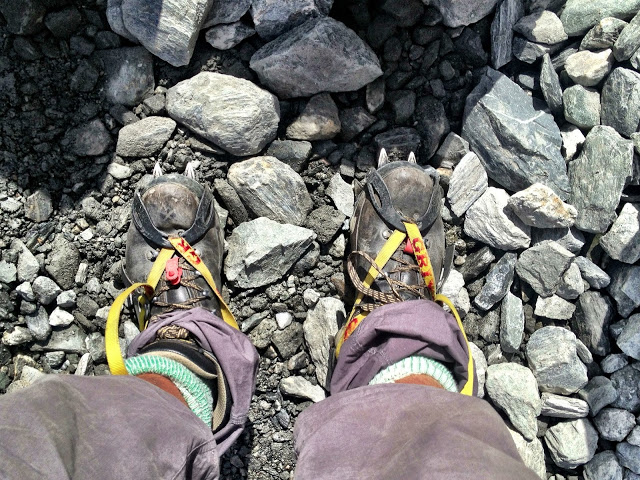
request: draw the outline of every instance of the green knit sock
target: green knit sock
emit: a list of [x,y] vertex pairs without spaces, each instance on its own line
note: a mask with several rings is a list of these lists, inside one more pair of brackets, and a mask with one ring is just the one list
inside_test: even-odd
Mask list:
[[206,425],[211,426],[212,422],[213,402],[213,396],[210,388],[205,382],[183,365],[171,359],[159,356],[149,355],[140,355],[126,359],[125,364],[127,371],[132,375],[138,375],[146,373],[153,373],[161,375],[170,379],[180,391],[192,412],[202,420]]
[[427,375],[433,378],[443,386],[443,388],[451,392],[457,393],[458,389],[452,372],[440,363],[432,359],[422,356],[415,355],[403,359],[379,371],[369,383],[369,385],[388,383],[393,383],[398,380],[413,374],[420,374]]

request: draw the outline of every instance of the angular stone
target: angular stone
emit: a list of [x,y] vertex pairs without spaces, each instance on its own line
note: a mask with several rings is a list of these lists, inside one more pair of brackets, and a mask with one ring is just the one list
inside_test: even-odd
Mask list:
[[570,331],[560,327],[547,326],[538,330],[532,334],[526,347],[526,355],[528,363],[536,378],[541,391],[562,394],[570,394],[579,390],[587,384],[587,369],[577,356],[575,335]]
[[303,329],[301,323],[293,323],[285,327],[281,328],[278,322],[278,330],[274,331],[271,337],[271,341],[282,359],[287,360],[295,354],[303,343]]
[[330,243],[336,235],[338,231],[343,225],[346,217],[329,205],[323,205],[310,212],[306,219],[304,225],[316,233],[318,241],[322,244]]
[[640,425],[634,427],[632,431],[627,438],[626,441],[631,444],[636,446],[640,446]]
[[607,271],[611,278],[611,282],[608,287],[608,292],[616,301],[618,313],[623,317],[627,317],[636,308],[640,305],[640,266],[634,266],[616,262],[612,262]]
[[255,30],[249,26],[240,21],[229,24],[223,24],[214,26],[207,30],[205,37],[206,41],[213,47],[219,50],[227,50],[233,48],[247,38],[255,34]]
[[575,126],[570,124],[565,124],[561,129],[561,133],[563,140],[562,152],[566,162],[570,162],[575,156],[578,151],[582,146],[585,140],[585,137],[581,130]]
[[62,291],[58,285],[51,279],[45,276],[39,276],[33,281],[32,288],[38,302],[44,306],[51,304]]
[[490,178],[510,190],[517,191],[539,182],[550,186],[563,200],[568,197],[569,185],[565,164],[560,151],[562,140],[560,132],[551,115],[540,112],[534,108],[532,99],[519,86],[497,71],[488,69],[478,85],[467,98],[462,135],[469,143],[472,150],[479,156]]
[[[124,165],[117,163],[113,162],[108,165],[107,169],[107,173],[117,180],[123,180],[129,178],[133,173],[132,169],[128,165]],[[88,241],[93,237],[92,229],[88,228],[80,234],[82,238]],[[88,237],[85,236],[88,235]]]
[[249,9],[251,5],[251,0],[213,0],[211,7],[202,27],[205,28],[215,25],[222,24],[229,24],[238,21]]
[[167,91],[167,113],[175,120],[230,153],[239,156],[258,154],[276,135],[280,116],[279,101],[274,95],[246,80],[226,75],[209,72],[202,72],[187,80],[178,83]]
[[17,278],[17,270],[14,264],[3,261],[0,261],[0,282],[7,284],[14,282]]
[[306,251],[317,235],[310,230],[292,225],[280,224],[267,218],[262,217],[255,220],[243,223],[235,229],[228,240],[229,246],[229,252],[225,260],[224,269],[227,279],[242,288],[253,288],[269,284],[281,278]]
[[320,92],[337,92],[358,90],[382,74],[379,62],[375,54],[354,32],[338,21],[327,17],[311,19],[291,30],[259,49],[251,58],[250,66],[257,74],[263,84],[274,91],[282,98],[288,98],[313,95]]
[[514,363],[504,363],[496,365],[492,365],[487,368],[486,389],[490,398],[500,409],[504,410],[515,428],[529,441],[536,439],[537,427],[536,417],[540,414],[541,402],[535,377],[528,368]]
[[563,94],[564,115],[567,121],[581,128],[590,129],[595,126],[600,124],[601,118],[600,116],[601,104],[600,94],[596,90],[579,85],[575,85],[566,89]]
[[108,0],[107,4],[106,15],[111,30],[117,34],[129,40],[134,43],[138,43],[137,39],[128,31],[124,25],[122,14],[122,6],[123,0]]
[[566,418],[573,419],[586,417],[589,412],[589,406],[586,401],[545,392],[542,395],[542,403],[541,414],[546,416],[558,418]]
[[575,228],[538,229],[532,229],[532,245],[536,245],[545,241],[551,240],[575,254],[579,253],[585,243],[584,234]]
[[37,351],[64,351],[70,353],[75,353],[82,354],[86,352],[85,341],[86,335],[78,325],[73,324],[66,328],[52,331],[48,341],[35,344],[32,350]]
[[574,319],[572,321],[572,329],[588,348],[596,355],[603,356],[610,352],[610,344],[607,333],[608,327],[615,315],[615,311],[609,297],[600,293],[592,291],[587,291],[580,296],[576,304],[576,311]]
[[600,365],[604,373],[610,374],[622,368],[628,364],[625,354],[620,353],[618,354],[609,354],[601,361]]
[[327,185],[326,193],[332,200],[338,210],[347,217],[352,217],[354,210],[354,205],[355,197],[353,187],[342,179],[342,176],[337,172],[331,179],[328,186]]
[[148,157],[154,155],[159,152],[172,135],[176,127],[176,122],[170,118],[154,116],[150,116],[139,121],[125,126],[119,131],[116,152],[119,155],[127,157]]
[[547,44],[556,44],[568,39],[568,37],[564,30],[562,23],[555,13],[546,10],[537,11],[520,19],[514,27],[514,31],[518,32],[532,42]]
[[585,287],[579,267],[574,261],[570,265],[561,280],[555,293],[560,297],[566,300],[574,300],[580,296],[585,291]]
[[487,189],[488,185],[488,178],[485,170],[477,156],[471,151],[464,156],[460,162],[455,168],[451,177],[447,194],[447,199],[455,216],[461,217],[473,203],[481,197]]
[[601,80],[605,78],[610,71],[614,61],[613,53],[611,49],[607,49],[599,52],[580,51],[568,57],[565,62],[565,69],[569,77],[576,83],[588,87],[597,85]]
[[617,371],[611,375],[611,383],[617,393],[617,398],[611,404],[612,407],[624,409],[636,413],[640,410],[640,370],[636,369],[633,365],[628,365]]
[[617,61],[621,62],[630,59],[634,52],[640,48],[640,14],[636,14],[634,18],[630,21],[628,25],[624,27],[614,45],[613,50],[614,55]]
[[577,392],[578,396],[589,404],[590,408],[591,416],[597,415],[600,410],[606,406],[614,402],[618,398],[618,394],[612,383],[607,377],[601,376],[597,376],[592,378],[584,388]]
[[[632,445],[627,442],[620,442],[616,447],[616,454],[621,465],[637,475],[640,475],[640,447]],[[629,478],[629,480],[633,480],[633,477],[629,476],[624,478]]]
[[615,69],[607,79],[602,90],[602,105],[601,120],[603,125],[608,125],[624,136],[629,137],[638,130],[638,126],[640,121],[640,73],[620,67]]
[[563,275],[573,258],[573,254],[553,241],[544,241],[526,250],[521,254],[516,266],[516,271],[521,279],[526,282],[541,296],[546,297],[553,295]]
[[481,197],[468,208],[464,226],[464,230],[466,234],[494,248],[505,250],[514,250],[527,247],[530,243],[530,227],[524,224],[511,210],[506,208],[509,198],[508,192],[490,186]]
[[622,468],[620,465],[614,452],[608,450],[597,453],[585,466],[583,470],[584,480],[622,480],[623,476]]
[[442,101],[432,96],[425,95],[418,98],[414,115],[414,119],[416,124],[416,129],[420,135],[422,142],[421,154],[426,159],[431,158],[437,151],[443,137],[450,132],[450,124]]
[[325,297],[320,299],[313,309],[309,310],[307,317],[303,324],[304,336],[312,360],[316,368],[316,375],[319,385],[323,386],[327,386],[327,375],[330,362],[331,345],[331,341],[338,332],[338,322],[341,322],[346,316],[344,304],[338,299],[329,297]]
[[566,204],[548,187],[540,183],[536,183],[526,189],[516,193],[509,199],[508,205],[514,212],[525,224],[539,228],[549,228],[570,227],[574,224],[577,214],[576,210],[573,206]]
[[[494,309],[487,312],[485,316],[478,322],[478,333],[487,343],[495,343],[499,342],[500,313],[498,309]],[[499,345],[495,345],[498,351],[500,356],[503,356]],[[492,355],[489,351],[487,355]],[[501,362],[493,362],[497,364]]]
[[28,197],[25,203],[25,216],[29,219],[35,222],[41,222],[47,220],[51,215],[53,211],[52,203],[50,195],[48,191],[44,189],[39,189]]
[[356,107],[343,110],[339,113],[341,128],[341,138],[346,141],[350,141],[373,124],[376,120],[376,117],[368,113],[367,110],[362,107]]
[[545,455],[542,443],[536,438],[531,441],[524,440],[524,437],[517,432],[508,427],[509,432],[516,446],[516,448],[521,458],[525,465],[536,473],[539,478],[544,479],[546,476]]
[[6,28],[8,32],[19,35],[30,35],[39,32],[43,27],[43,21],[47,9],[47,5],[35,0],[23,0],[21,1],[4,1],[0,3],[0,11],[6,21]]
[[608,274],[586,257],[578,256],[574,261],[580,269],[581,274],[584,280],[587,281],[592,288],[599,289],[607,287],[611,280]]
[[53,248],[48,257],[49,262],[45,269],[49,274],[62,289],[71,289],[75,283],[75,274],[78,270],[78,267],[80,262],[78,249],[71,243],[66,240],[63,236],[58,235],[53,243]]
[[74,154],[80,156],[98,156],[104,154],[111,144],[111,138],[109,133],[100,119],[96,118],[84,124],[69,130],[65,135],[64,141],[68,142],[70,151]]
[[310,19],[328,14],[332,1],[328,2],[328,6],[323,2],[317,2],[314,0],[293,0],[285,2],[281,2],[272,0],[253,0],[251,7],[251,16],[257,32],[260,37],[268,41],[272,40],[287,31],[301,24]]
[[468,282],[477,278],[496,258],[489,248],[485,246],[479,250],[468,255],[464,264],[458,269],[463,276],[463,279]]
[[478,0],[472,3],[462,0],[423,0],[423,4],[436,7],[442,16],[442,22],[445,26],[453,28],[472,24],[477,22],[489,14],[495,7],[497,0]]
[[522,0],[503,0],[497,8],[491,27],[491,63],[494,68],[498,69],[510,62],[512,55],[513,27],[518,20],[524,15],[524,6]]
[[315,403],[316,403],[324,399],[326,395],[325,391],[318,385],[313,385],[303,377],[297,376],[292,376],[281,379],[279,389],[286,395],[313,401]]
[[[569,175],[572,193],[569,202],[576,207],[578,214],[576,225],[580,230],[596,233],[604,233],[615,217],[615,210],[619,202],[626,178],[630,175],[633,158],[633,143],[622,138],[613,128],[606,126],[596,126],[588,133],[581,155],[569,164]],[[607,175],[602,173],[606,167]]]
[[487,275],[485,283],[480,292],[476,297],[474,303],[482,310],[488,310],[499,301],[502,300],[509,290],[513,280],[514,272],[517,256],[515,253],[505,253],[501,259],[496,264]]
[[5,330],[2,336],[2,343],[7,346],[12,346],[21,345],[32,341],[34,337],[31,331],[27,328],[19,326],[15,326],[12,331]]
[[338,109],[330,94],[326,93],[322,93],[314,96],[310,99],[302,113],[287,129],[286,133],[288,138],[313,141],[330,139],[336,136],[341,130],[341,124]]
[[49,323],[49,317],[43,306],[39,306],[35,312],[25,316],[25,319],[27,326],[36,340],[45,340],[49,335],[51,331],[51,327]]
[[599,21],[585,36],[581,42],[580,47],[581,50],[596,50],[609,48],[613,46],[618,38],[620,33],[628,23],[624,21],[613,17],[606,17]]
[[576,308],[572,303],[556,295],[554,295],[545,298],[540,296],[537,299],[534,312],[535,315],[555,320],[566,320],[571,319]]
[[476,370],[476,374],[478,379],[478,392],[477,394],[478,398],[484,398],[485,394],[485,389],[486,373],[488,365],[484,354],[480,348],[473,342],[469,342],[469,346],[474,362],[474,366]]
[[137,106],[142,99],[153,91],[154,85],[153,57],[144,47],[128,47],[115,49],[103,50],[99,52],[98,56],[102,61],[105,74],[104,88],[106,97],[109,102],[129,106]]
[[509,292],[508,291],[501,304],[500,337],[500,344],[503,351],[509,353],[513,353],[518,352],[524,335],[524,313],[522,300]]
[[604,408],[594,417],[593,422],[601,437],[606,440],[618,442],[622,441],[636,425],[634,414],[626,410],[615,408]]
[[606,17],[613,17],[625,20],[631,18],[640,8],[640,0],[626,0],[622,2],[618,0],[596,0],[589,2],[585,2],[582,0],[568,0],[560,17],[566,33],[570,36],[576,36],[585,33],[602,19]]
[[536,43],[530,41],[518,36],[515,36],[513,41],[512,50],[514,56],[519,60],[526,63],[531,64],[535,63],[540,58],[547,54],[553,53],[554,48],[550,46]]
[[49,324],[52,326],[68,326],[74,321],[74,317],[71,313],[64,310],[57,306],[53,311],[49,317]]
[[432,158],[431,164],[435,167],[453,168],[458,165],[461,160],[469,153],[469,146],[468,142],[458,135],[451,131],[447,136],[438,150]]
[[540,86],[544,97],[550,110],[556,117],[563,113],[563,94],[558,75],[555,70],[551,61],[549,54],[544,54],[540,74]]
[[621,333],[616,340],[616,342],[622,351],[629,356],[637,360],[640,360],[640,314],[635,314],[630,317],[624,327]]
[[544,438],[554,463],[560,467],[571,469],[586,463],[593,458],[598,442],[598,434],[591,424],[587,419],[582,418],[566,422],[561,422],[548,429]]
[[290,167],[274,157],[257,157],[236,163],[229,168],[228,181],[238,194],[247,208],[257,216],[266,217],[279,222],[301,225],[304,221],[312,206],[312,202],[302,178]]
[[640,211],[639,204],[626,203],[623,207],[618,217],[610,229],[605,235],[601,237],[600,244],[605,251],[614,259],[625,263],[632,264],[636,262],[640,259]]

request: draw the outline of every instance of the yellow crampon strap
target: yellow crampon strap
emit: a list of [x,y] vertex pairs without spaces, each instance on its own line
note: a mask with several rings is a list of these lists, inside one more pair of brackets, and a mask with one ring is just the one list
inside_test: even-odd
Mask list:
[[140,309],[138,320],[141,332],[146,326],[146,305],[152,297],[156,287],[165,269],[166,264],[176,251],[203,276],[220,301],[222,317],[225,322],[237,330],[238,325],[229,308],[222,298],[209,270],[187,241],[179,237],[170,237],[169,240],[174,248],[162,248],[150,271],[146,282],[135,283],[129,287],[116,298],[109,311],[105,331],[105,347],[107,359],[110,370],[113,375],[128,375],[120,347],[118,332],[121,310],[127,298],[139,288],[143,288],[145,293],[138,298]]
[[[467,380],[460,393],[470,396],[473,396],[473,375],[474,363],[464,328],[458,313],[453,304],[447,297],[441,294],[437,294],[434,273],[422,236],[416,224],[403,221],[407,232],[406,234],[397,230],[389,238],[380,251],[375,260],[376,265],[381,270],[405,239],[408,236],[422,276],[434,301],[448,306],[452,312],[463,335],[466,344],[468,356],[467,373]],[[337,341],[335,349],[336,359],[344,342],[362,321],[366,316],[368,312],[364,312],[354,316],[357,307],[365,295],[359,292],[348,320],[336,337]],[[369,289],[379,272],[372,265],[363,283]]]

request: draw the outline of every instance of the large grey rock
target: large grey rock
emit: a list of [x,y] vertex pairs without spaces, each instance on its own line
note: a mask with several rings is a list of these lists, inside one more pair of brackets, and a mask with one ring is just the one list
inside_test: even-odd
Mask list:
[[286,133],[288,138],[313,141],[330,139],[336,136],[341,130],[341,123],[337,106],[331,97],[329,93],[322,93],[312,97],[307,104],[302,112],[287,129]]
[[301,225],[312,207],[312,202],[302,178],[289,166],[274,157],[257,157],[236,163],[229,168],[228,179],[229,184],[234,188],[247,208],[257,216],[266,217],[279,222]]
[[629,19],[640,9],[640,0],[627,0],[623,1],[615,0],[595,0],[588,2],[581,0],[568,0],[560,18],[564,26],[565,32],[570,36],[576,36],[585,33],[602,19],[606,17],[613,17],[624,20]]
[[588,87],[597,85],[610,71],[614,61],[613,53],[611,49],[607,49],[597,52],[593,52],[586,50],[575,53],[568,57],[565,62],[565,69],[569,77],[576,83]]
[[567,320],[573,317],[575,306],[570,302],[556,295],[553,295],[549,297],[545,297],[539,296],[536,301],[534,313],[537,316],[555,320]]
[[564,30],[562,23],[555,13],[547,10],[541,10],[521,18],[514,27],[514,31],[519,33],[532,42],[547,44],[554,44],[559,43],[567,39],[568,37]]
[[242,288],[253,288],[269,284],[281,278],[304,254],[316,236],[313,231],[293,225],[281,224],[267,218],[262,217],[252,221],[243,223],[234,230],[228,240],[229,250],[224,266],[225,275],[230,282]]
[[587,368],[579,359],[576,350],[576,336],[571,332],[561,327],[545,326],[533,333],[530,338],[526,348],[526,355],[528,363],[536,378],[541,391],[546,392],[565,394],[570,394],[579,390],[587,384]]
[[524,6],[522,0],[503,0],[497,8],[491,27],[491,59],[492,65],[495,69],[499,69],[510,61],[512,57],[513,26],[524,14]]
[[623,480],[623,472],[621,467],[614,452],[607,450],[598,453],[586,464],[583,470],[583,473],[585,480]]
[[618,313],[623,317],[627,317],[636,308],[640,305],[640,266],[634,266],[616,262],[612,262],[607,271],[611,278],[611,282],[608,287],[608,292],[616,301]]
[[504,410],[515,428],[523,435],[526,440],[530,441],[536,438],[537,428],[537,423],[536,419],[541,410],[541,402],[535,377],[528,368],[514,363],[505,363],[496,365],[492,365],[487,368],[486,389],[490,398],[500,409]]
[[539,182],[550,186],[564,201],[569,195],[569,186],[564,159],[561,154],[562,139],[560,132],[551,115],[536,110],[533,105],[533,100],[519,86],[497,71],[488,69],[477,86],[468,97],[466,103],[462,135],[469,143],[473,151],[478,154],[490,178],[510,190],[517,191]]
[[214,25],[225,24],[229,24],[238,21],[249,9],[251,5],[251,0],[213,0],[207,16],[203,24],[203,28],[210,27]]
[[609,284],[611,279],[607,273],[587,258],[582,256],[575,257],[574,263],[579,267],[582,277],[588,283],[591,288],[599,289],[607,287]]
[[80,255],[78,250],[73,244],[69,242],[60,234],[53,242],[53,248],[48,257],[49,262],[45,269],[49,274],[62,289],[71,289],[75,284],[75,277],[80,261]]
[[581,85],[575,85],[566,89],[563,94],[564,115],[567,121],[574,125],[581,128],[588,129],[600,124],[601,120],[600,114],[601,106],[601,101],[599,91],[590,88],[586,88]]
[[473,152],[469,152],[463,157],[455,168],[450,178],[449,189],[447,193],[447,198],[452,210],[456,216],[461,217],[474,202],[483,195],[488,186],[488,178],[485,170],[477,156]]
[[602,408],[614,402],[618,398],[618,393],[612,383],[607,377],[601,376],[596,376],[591,379],[586,386],[577,393],[580,398],[584,400],[589,404],[591,417],[598,414]]
[[500,344],[503,351],[509,353],[513,353],[518,352],[524,335],[524,313],[522,300],[509,292],[508,291],[501,304],[500,335]]
[[58,330],[53,330],[47,342],[39,342],[32,347],[32,350],[37,351],[64,351],[70,353],[84,354],[86,350],[85,342],[86,338],[86,334],[84,332],[78,325],[73,324],[68,327]]
[[640,360],[640,314],[635,314],[629,318],[617,339],[616,342],[622,351],[629,356],[637,360]]
[[585,243],[585,238],[583,233],[575,228],[570,228],[538,229],[532,229],[532,245],[536,245],[545,241],[551,240],[575,254],[579,253]]
[[519,36],[515,36],[513,41],[512,50],[514,56],[521,61],[532,65],[545,55],[553,53],[554,47],[533,42]]
[[544,480],[546,477],[546,472],[544,448],[540,440],[536,438],[531,441],[527,441],[520,433],[508,427],[509,432],[515,444],[517,450],[521,458],[525,465],[536,473],[540,479]]
[[640,121],[640,73],[624,68],[621,67],[614,69],[607,79],[602,90],[602,105],[601,120],[603,125],[608,125],[624,136],[629,137],[638,130],[638,126]]
[[617,398],[611,404],[612,407],[621,408],[637,414],[640,409],[640,370],[629,364],[611,375],[611,383],[617,393]]
[[640,259],[640,204],[635,204],[627,203],[623,207],[618,217],[610,229],[605,235],[601,237],[600,244],[605,251],[614,259],[625,263],[632,264],[636,262]]
[[635,427],[636,423],[634,414],[626,410],[615,408],[604,408],[594,417],[593,422],[601,437],[606,440],[618,442],[622,441],[631,431]]
[[309,96],[321,92],[337,92],[357,90],[369,83],[382,74],[379,62],[375,54],[354,32],[338,21],[327,17],[320,17],[309,20],[262,47],[251,57],[250,66],[258,75],[262,83],[274,91],[282,98]]
[[316,375],[319,385],[328,388],[327,381],[327,375],[330,362],[331,347],[333,339],[338,331],[338,323],[347,317],[346,316],[344,304],[338,299],[329,297],[325,297],[320,299],[313,309],[309,310],[307,317],[303,324],[303,328],[305,341],[309,349],[309,353],[316,368]]
[[613,128],[606,126],[596,126],[588,133],[581,155],[569,164],[569,175],[572,193],[569,203],[575,206],[578,211],[576,226],[582,230],[595,233],[604,233],[615,217],[615,211],[625,184],[625,179],[630,175],[633,158],[633,143],[622,138]]
[[628,23],[624,21],[613,17],[606,17],[601,20],[592,28],[587,33],[581,42],[580,47],[581,50],[598,50],[613,47],[618,38],[620,33]]
[[509,198],[508,205],[514,212],[525,224],[539,228],[551,228],[570,227],[574,224],[577,213],[574,207],[565,203],[547,186],[540,183],[536,183],[526,189],[516,193]]
[[230,153],[238,156],[258,154],[276,135],[280,116],[279,102],[275,96],[246,80],[227,75],[209,72],[202,72],[191,78],[177,84],[167,91],[167,113],[175,120]]
[[556,116],[560,116],[563,112],[563,93],[558,74],[552,64],[549,54],[544,54],[542,62],[540,76],[540,86],[545,100],[551,112]]
[[595,291],[588,291],[581,294],[576,304],[576,311],[571,323],[572,329],[580,340],[587,346],[592,353],[601,356],[607,355],[610,351],[610,344],[608,336],[608,327],[615,315],[615,310],[608,296]]
[[100,119],[95,118],[90,121],[82,125],[69,129],[65,135],[63,142],[67,143],[72,154],[80,156],[98,156],[104,154],[111,144],[111,138],[109,133]]
[[469,25],[477,22],[486,16],[492,11],[498,0],[478,0],[471,3],[464,0],[423,0],[424,5],[430,5],[438,9],[443,17],[442,21],[445,26],[452,27],[457,27]]
[[127,157],[146,157],[151,156],[159,152],[172,135],[176,127],[176,122],[170,118],[154,116],[149,116],[137,122],[124,126],[119,132],[116,150],[116,154]]
[[[640,476],[640,447],[631,444],[627,442],[620,442],[616,447],[616,454],[621,465],[627,468],[632,472]],[[632,480],[632,476],[628,478]]]
[[469,207],[465,219],[464,230],[466,234],[494,248],[505,250],[514,250],[527,247],[530,243],[530,227],[524,224],[510,209],[506,208],[510,197],[507,192],[501,189],[489,187],[482,196]]
[[495,256],[488,247],[484,246],[479,250],[468,255],[464,264],[458,269],[463,276],[463,279],[467,282],[475,279],[495,260]]
[[570,265],[566,272],[564,273],[556,291],[556,294],[560,297],[566,300],[574,300],[580,296],[585,290],[585,284],[578,266],[574,260]]
[[526,282],[540,295],[544,297],[550,296],[554,294],[563,274],[567,269],[574,256],[573,254],[553,241],[544,241],[526,250],[521,254],[516,267],[516,271],[519,277]]
[[636,14],[634,18],[630,21],[628,25],[624,27],[614,45],[613,50],[614,55],[617,61],[621,62],[629,59],[640,46],[640,14]]
[[491,270],[487,276],[485,283],[480,292],[475,299],[475,304],[482,310],[488,310],[499,301],[502,300],[507,293],[513,280],[514,272],[517,256],[515,253],[505,253],[502,257]]
[[251,27],[240,21],[229,24],[223,24],[214,26],[206,31],[205,38],[208,43],[215,48],[221,50],[227,50],[233,48],[247,38],[255,34],[255,30]]
[[560,467],[570,469],[586,463],[594,456],[598,441],[598,434],[589,421],[583,418],[565,422],[561,422],[548,429],[544,438],[554,463]]
[[303,377],[297,376],[292,376],[281,379],[279,389],[286,395],[313,401],[315,403],[316,403],[324,399],[326,395],[325,391],[318,385],[314,385]]
[[560,418],[570,418],[568,419],[582,418],[587,416],[589,412],[589,406],[587,402],[583,400],[554,394],[546,392],[541,395],[542,405],[541,414],[545,416]]
[[327,15],[333,1],[299,0],[291,0],[286,2],[282,2],[275,0],[253,0],[251,7],[251,16],[257,32],[260,37],[268,41],[272,40],[287,31],[299,25],[312,18]]
[[153,91],[155,85],[152,56],[144,47],[129,47],[116,49],[102,50],[97,55],[102,60],[105,76],[104,84],[106,99],[112,103],[133,106],[138,105],[142,99]]

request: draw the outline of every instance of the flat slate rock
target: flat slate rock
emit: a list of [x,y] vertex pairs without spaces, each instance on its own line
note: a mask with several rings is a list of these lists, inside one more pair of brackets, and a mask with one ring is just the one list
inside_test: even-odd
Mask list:
[[616,302],[619,314],[623,317],[627,317],[636,308],[640,305],[640,266],[630,265],[618,262],[611,262],[606,271],[612,279],[607,289]]
[[556,44],[568,39],[568,37],[564,30],[562,23],[555,13],[547,10],[541,10],[521,18],[514,27],[514,31],[519,33],[532,42],[547,44]]
[[558,74],[552,64],[549,54],[544,54],[540,74],[540,85],[543,95],[551,112],[556,116],[562,115],[563,109],[563,93]]
[[468,152],[455,167],[450,179],[447,195],[447,199],[455,216],[461,217],[473,203],[481,197],[488,188],[488,178],[485,170],[477,156],[472,152]]
[[640,73],[624,68],[620,67],[613,70],[607,79],[602,90],[602,105],[601,120],[603,125],[608,125],[612,127],[619,133],[627,137],[629,137],[638,130],[640,119]]
[[494,305],[505,297],[510,287],[513,280],[514,272],[517,256],[515,253],[507,252],[501,258],[491,270],[486,277],[485,283],[480,292],[475,299],[475,304],[482,310],[488,310]]
[[321,17],[311,19],[280,36],[255,52],[250,61],[250,68],[255,71],[263,84],[274,91],[282,98],[310,96],[320,92],[340,92],[357,90],[371,82],[382,74],[379,61],[375,54],[355,33],[340,22],[328,17]]
[[640,260],[640,204],[626,203],[623,207],[614,223],[606,234],[601,237],[600,244],[605,251],[614,259],[625,263],[632,264]]
[[500,73],[488,68],[479,84],[467,98],[462,135],[469,143],[473,151],[477,153],[491,179],[510,190],[517,191],[539,182],[548,185],[564,200],[568,197],[570,189],[564,160],[561,154],[562,138],[560,132],[551,115],[537,110],[533,107],[533,100],[516,84]]
[[525,11],[522,0],[503,0],[497,8],[491,27],[491,60],[493,68],[498,69],[510,62],[512,58],[513,26],[523,16]]
[[555,242],[551,241],[544,241],[526,250],[521,254],[516,266],[516,271],[519,277],[531,286],[537,294],[543,297],[548,297],[554,294],[563,275],[568,268],[574,256],[573,254]]
[[209,72],[202,72],[187,80],[180,82],[167,91],[167,111],[170,117],[233,155],[243,156],[257,154],[272,140],[276,137],[280,116],[279,101],[274,95],[246,80],[227,75]]
[[632,56],[640,46],[640,13],[638,13],[620,33],[620,34],[614,45],[613,50],[614,55],[617,61],[622,62],[631,58]]
[[594,0],[587,2],[583,0],[568,0],[563,11],[559,17],[562,22],[566,33],[570,36],[577,36],[583,34],[605,17],[613,17],[624,20],[632,18],[640,9],[640,0]]
[[545,416],[560,418],[570,418],[568,419],[583,418],[589,414],[589,406],[587,402],[583,400],[575,398],[568,397],[546,392],[541,395],[542,405],[541,414]]
[[569,203],[577,207],[578,215],[575,226],[584,231],[595,233],[604,233],[615,218],[615,209],[617,208],[626,179],[631,173],[634,146],[631,141],[623,139],[613,128],[606,126],[594,126],[587,136],[580,156],[569,164],[569,175],[572,193]]
[[592,28],[587,33],[580,44],[580,50],[598,50],[613,47],[621,32],[628,23],[624,21],[613,17],[606,17],[601,20]]
[[537,316],[555,320],[567,320],[572,318],[576,308],[574,304],[564,299],[557,295],[553,295],[549,297],[545,297],[539,296],[536,301],[534,313]]

